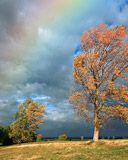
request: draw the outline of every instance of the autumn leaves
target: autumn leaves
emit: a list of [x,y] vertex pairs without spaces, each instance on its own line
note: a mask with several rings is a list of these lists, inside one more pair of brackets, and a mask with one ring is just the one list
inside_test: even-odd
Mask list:
[[[105,24],[102,24],[97,27],[93,28],[88,31],[84,32],[81,38],[81,49],[80,54],[75,57],[73,65],[74,69],[73,73],[73,77],[76,84],[74,91],[70,97],[70,102],[74,104],[77,111],[80,112],[82,111],[83,113],[88,111],[88,113],[92,112],[92,105],[93,109],[94,117],[93,116],[94,123],[94,140],[98,140],[99,125],[96,126],[95,124],[101,124],[101,120],[103,125],[104,120],[114,117],[122,119],[127,123],[128,115],[128,108],[126,107],[128,103],[128,77],[127,79],[128,73],[128,43],[126,37],[127,35],[125,26],[116,26],[112,28],[108,28]],[[86,118],[87,114],[83,114],[86,116],[83,118]],[[84,96],[84,101],[82,100]]]

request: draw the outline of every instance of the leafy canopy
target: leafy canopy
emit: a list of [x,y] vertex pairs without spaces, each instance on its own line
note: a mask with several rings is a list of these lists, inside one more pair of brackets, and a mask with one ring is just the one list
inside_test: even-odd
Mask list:
[[43,122],[44,115],[43,115],[45,108],[44,106],[38,103],[33,101],[32,99],[29,99],[24,102],[24,103],[19,105],[19,109],[17,113],[15,114],[15,118],[16,118],[15,122],[11,124],[10,129],[10,136],[13,140],[14,143],[29,142],[30,142],[36,139],[36,134],[35,130],[40,126],[37,126]]
[[88,120],[90,120],[91,114],[95,109],[98,116],[98,126],[103,125],[107,119],[116,117],[128,122],[128,108],[125,106],[128,106],[128,41],[128,37],[125,26],[117,26],[112,28],[108,28],[105,24],[102,24],[97,27],[93,28],[88,31],[84,32],[81,38],[81,53],[74,58],[73,67],[74,67],[73,76],[76,85],[72,94],[69,99],[71,103],[73,103],[77,112],[82,116]]

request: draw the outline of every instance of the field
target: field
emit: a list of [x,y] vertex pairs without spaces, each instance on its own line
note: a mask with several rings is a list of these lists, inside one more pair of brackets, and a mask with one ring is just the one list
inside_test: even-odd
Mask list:
[[0,147],[0,160],[127,160],[128,158],[128,140],[100,140],[99,144],[95,144],[90,141],[68,141],[60,142],[58,141],[48,142],[32,143],[17,145],[8,146],[4,147]]

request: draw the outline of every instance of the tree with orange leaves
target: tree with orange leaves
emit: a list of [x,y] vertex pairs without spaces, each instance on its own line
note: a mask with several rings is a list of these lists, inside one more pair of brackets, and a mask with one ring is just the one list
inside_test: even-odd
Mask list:
[[73,64],[74,69],[73,73],[73,77],[76,85],[74,90],[69,98],[70,102],[74,105],[77,112],[83,117],[90,121],[91,119],[93,120],[94,130],[93,141],[98,141],[99,135],[99,131],[100,127],[104,125],[107,120],[111,118],[118,118],[128,123],[128,107],[127,109],[128,103],[128,45],[126,28],[123,26],[117,26],[112,28],[108,28],[105,24],[102,24],[97,27],[91,29],[87,31],[82,35],[81,40],[81,53],[75,56]]
[[32,99],[29,99],[24,102],[24,103],[19,105],[19,109],[17,113],[15,115],[16,121],[11,124],[10,127],[9,134],[13,141],[13,143],[31,142],[35,140],[36,140],[36,134],[35,130],[39,127],[37,126],[43,122],[44,115],[43,117],[43,115],[45,107],[42,105],[38,103],[33,101]]

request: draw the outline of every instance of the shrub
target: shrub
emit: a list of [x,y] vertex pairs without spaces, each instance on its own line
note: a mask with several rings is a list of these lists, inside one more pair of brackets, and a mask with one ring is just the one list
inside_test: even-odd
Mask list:
[[12,140],[13,139],[9,138],[9,132],[8,134],[9,130],[8,127],[6,127],[0,126],[0,145],[8,145],[12,144]]
[[43,137],[42,134],[38,134],[37,137],[37,142],[43,141],[42,140]]
[[59,135],[58,139],[64,141],[68,139],[66,138],[68,138],[66,134],[61,134],[63,135]]

